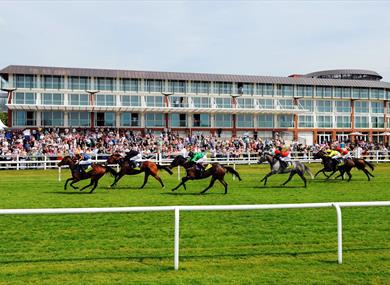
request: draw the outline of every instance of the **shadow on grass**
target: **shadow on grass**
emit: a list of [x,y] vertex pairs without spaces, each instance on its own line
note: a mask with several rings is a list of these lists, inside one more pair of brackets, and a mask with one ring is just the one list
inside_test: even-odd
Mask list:
[[269,186],[267,185],[263,186],[265,185],[261,185],[259,186],[254,186],[251,188],[262,189],[288,189],[303,188],[303,189],[306,188],[302,185],[303,186],[292,186],[284,185],[286,186],[280,185],[269,185]]
[[[209,191],[203,194],[202,194],[199,192],[185,192],[179,191],[181,192],[176,191],[174,192],[170,191],[172,192],[163,192],[159,194],[165,195],[182,196],[198,196],[215,195],[225,195],[224,192],[211,192]],[[184,191],[186,191],[185,189]]]

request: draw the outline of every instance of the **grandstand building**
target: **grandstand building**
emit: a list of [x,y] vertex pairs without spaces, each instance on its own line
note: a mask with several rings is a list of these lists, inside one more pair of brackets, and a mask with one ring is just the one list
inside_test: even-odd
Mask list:
[[157,131],[172,131],[184,134],[198,132],[228,137],[247,134],[264,138],[281,137],[288,141],[298,141],[308,144],[325,141],[338,140],[342,141],[356,138],[387,142],[388,136],[387,130],[390,120],[389,111],[390,83],[380,81],[382,77],[376,72],[365,70],[330,70],[285,77],[163,72],[26,66],[12,65],[0,70],[1,90],[7,93],[7,102],[9,127],[20,128],[56,127],[61,128],[83,128],[112,127],[136,130],[144,132]]

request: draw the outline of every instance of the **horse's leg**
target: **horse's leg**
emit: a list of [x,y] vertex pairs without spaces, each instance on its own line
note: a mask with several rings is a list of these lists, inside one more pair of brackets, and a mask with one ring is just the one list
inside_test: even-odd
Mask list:
[[78,189],[79,187],[72,185],[74,184],[80,181],[81,180],[73,180],[70,184],[70,186],[74,189]]
[[219,178],[218,179],[224,187],[225,189],[225,190],[224,194],[228,194],[227,193],[228,184],[225,182],[223,177]]
[[82,191],[87,188],[93,185],[94,183],[93,179],[91,178],[90,184],[87,185],[80,189],[80,191]]
[[163,183],[161,178],[156,174],[149,174],[151,175],[158,181],[159,181],[163,189],[164,187],[165,189],[165,185]]
[[352,175],[350,171],[351,170],[347,170],[346,172],[349,177],[348,181],[349,183],[352,177]]
[[212,176],[209,186],[201,192],[199,193],[202,194],[203,194],[213,186],[216,180],[217,179],[213,176]]
[[101,178],[99,177],[95,179],[94,180],[94,185],[92,189],[91,189],[89,193],[92,193],[96,188],[98,184],[98,180]]
[[260,182],[264,181],[264,185],[266,185],[268,177],[269,177],[275,174],[276,173],[272,171],[266,175]]
[[323,168],[319,170],[314,176],[314,178],[316,178],[318,174],[322,172],[325,176],[325,171],[324,173],[325,168]]
[[64,185],[64,190],[67,190],[67,185],[69,181],[73,180],[73,177],[72,177],[68,179],[67,179]]
[[365,169],[363,169],[363,171],[367,177],[368,179],[368,181],[370,181],[370,177],[368,173],[366,172],[369,172]]
[[115,178],[114,181],[110,186],[111,187],[115,186],[120,179],[124,176],[124,172],[121,171]]
[[146,184],[148,180],[148,178],[150,174],[150,172],[149,171],[145,171],[144,181],[143,185],[138,189],[143,189]]
[[297,172],[291,171],[288,179],[282,184],[283,186],[287,184],[292,178],[295,174]]
[[336,170],[332,171],[332,173],[325,179],[328,180],[329,180],[331,176],[332,176],[338,171]]
[[178,189],[179,187],[183,185],[183,186],[186,190],[185,182],[189,180],[189,179],[186,175],[184,178],[183,176],[181,183],[178,183],[180,184],[171,190],[174,191]]
[[297,173],[301,178],[304,182],[304,186],[306,189],[307,185],[307,181],[305,177],[304,178],[304,173],[298,172]]

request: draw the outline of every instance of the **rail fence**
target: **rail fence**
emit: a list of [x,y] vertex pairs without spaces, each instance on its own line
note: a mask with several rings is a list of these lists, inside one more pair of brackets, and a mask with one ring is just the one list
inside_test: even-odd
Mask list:
[[[30,169],[50,169],[57,168],[57,164],[61,158],[56,156],[0,156],[0,169],[13,169],[17,170]],[[218,162],[222,164],[233,165],[237,164],[238,165],[242,164],[247,165],[256,164],[259,158],[257,153],[248,153],[240,154],[240,156],[227,155],[223,157],[215,157],[207,159],[207,162]],[[376,150],[378,151],[370,151],[363,155],[356,153],[351,154],[355,157],[361,157],[369,161],[378,163],[385,162],[390,162],[390,152]],[[293,160],[310,163],[320,162],[322,160],[313,159],[313,153],[311,152],[306,153],[298,152],[292,152],[291,155]],[[174,154],[167,156],[160,153],[156,153],[149,159],[161,164],[166,165],[170,163],[176,155]],[[92,161],[96,163],[104,163],[111,154],[100,154],[93,156]]]
[[379,201],[377,202],[339,202],[317,203],[287,204],[269,204],[247,205],[218,205],[196,206],[166,206],[144,207],[91,208],[76,208],[22,209],[4,209],[0,210],[0,215],[22,215],[45,214],[75,214],[98,213],[119,213],[142,212],[151,212],[174,211],[174,269],[179,270],[180,227],[180,211],[224,211],[247,210],[285,209],[319,208],[326,208],[333,207],[336,209],[337,221],[338,263],[342,264],[343,259],[342,244],[342,215],[341,208],[346,207],[390,206],[390,201]]

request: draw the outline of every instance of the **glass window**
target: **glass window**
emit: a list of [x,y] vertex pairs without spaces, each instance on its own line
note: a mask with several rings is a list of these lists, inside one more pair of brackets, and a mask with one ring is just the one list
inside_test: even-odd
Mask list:
[[43,93],[42,95],[41,93],[42,99],[42,104],[45,105],[63,105],[63,94],[55,93]]
[[317,86],[316,89],[316,97],[323,98],[331,98],[332,94],[332,87],[322,86]]
[[215,117],[215,127],[228,128],[232,127],[232,115],[228,114],[216,114]]
[[29,89],[33,88],[37,88],[36,76],[32,75],[28,75],[18,74],[16,76],[16,85],[15,83],[16,88],[29,88]]
[[332,105],[332,101],[326,100],[317,100],[316,102],[317,112],[332,112],[333,110]]
[[95,113],[95,125],[98,126],[114,127],[115,125],[115,113],[113,112],[99,112]]
[[280,99],[279,101],[278,99],[281,108],[284,109],[292,109],[294,108],[293,101],[294,100],[286,99]]
[[350,99],[351,97],[351,88],[345,87],[343,87],[342,90],[342,98]]
[[367,101],[356,101],[354,102],[355,106],[355,113],[369,113],[369,102]]
[[64,126],[64,113],[62,112],[54,111],[52,112],[42,112],[41,123],[42,126]]
[[202,94],[208,94],[210,89],[210,83],[208,82],[197,81],[193,81],[191,84],[191,93]]
[[140,88],[139,88],[140,86],[139,79],[122,79],[121,82],[121,90],[127,92],[138,92]]
[[170,99],[171,107],[175,107],[180,108],[188,107],[188,98],[185,96],[171,96]]
[[243,83],[242,86],[242,93],[245,95],[253,95],[254,93],[254,85],[250,83]]
[[176,80],[169,80],[168,83],[168,92],[179,93],[185,93],[186,91],[186,81]]
[[163,90],[163,81],[161,80],[157,80],[147,79],[145,83],[146,89],[146,91],[150,93],[151,92],[160,92],[160,94]]
[[87,90],[91,89],[90,80],[90,78],[86,77],[78,77],[72,76],[68,78],[69,86],[68,88],[72,90]]
[[273,96],[274,92],[274,85],[272,84],[256,84],[256,94],[258,95],[269,96]]
[[334,98],[342,98],[343,90],[343,88],[339,87],[335,87],[334,94]]
[[299,103],[302,107],[302,108],[311,112],[315,111],[314,110],[314,107],[313,100],[309,100],[305,99],[304,100],[300,100],[298,101]]
[[339,128],[351,128],[351,117],[349,116],[336,116],[336,127]]
[[187,118],[186,114],[180,114],[172,113],[174,114],[169,114],[170,118],[170,126],[173,127],[187,127]]
[[126,127],[135,127],[139,126],[139,117],[138,113],[134,113],[124,112],[122,113],[121,114],[121,126]]
[[141,103],[140,96],[131,96],[123,95],[125,96],[121,96],[122,104],[122,106],[141,106]]
[[258,115],[258,127],[261,128],[273,128],[274,126],[273,120],[274,116],[270,114],[265,114],[263,115]]
[[210,98],[208,97],[196,97],[194,98],[193,99],[194,107],[199,108],[210,108]]
[[335,101],[335,104],[336,112],[349,113],[351,112],[351,106],[350,101]]
[[294,122],[293,115],[278,115],[277,118],[277,127],[284,128],[290,128],[294,127]]
[[69,103],[70,105],[83,106],[89,106],[89,95],[87,94],[69,94]]
[[89,127],[90,125],[90,113],[88,112],[69,112],[69,126],[74,127]]
[[369,128],[369,117],[367,116],[355,116],[355,128]]
[[254,103],[253,99],[249,98],[238,98],[237,100],[238,106],[236,107],[241,108],[254,108]]
[[49,76],[45,75],[43,78],[44,84],[44,88],[47,89],[64,89],[64,77],[62,76]]
[[332,128],[333,126],[332,120],[332,116],[319,115],[318,114],[316,118],[317,120],[317,127],[320,128]]
[[289,97],[293,97],[294,95],[294,86],[292,85],[277,85],[277,95]]
[[115,82],[113,78],[97,78],[97,90],[109,91],[113,91],[114,89],[114,82]]
[[297,86],[297,93],[298,97],[308,97],[312,98],[313,96],[314,91],[313,86]]
[[13,125],[16,126],[35,126],[36,124],[36,114],[35,112],[27,111],[13,111]]
[[261,109],[274,109],[274,100],[272,99],[259,99],[258,101]]
[[298,118],[298,126],[301,128],[313,128],[314,126],[314,119],[312,115],[299,115]]
[[146,106],[151,107],[164,107],[164,98],[161,96],[146,96]]
[[209,114],[193,114],[193,127],[210,127],[210,118]]
[[216,107],[219,108],[231,108],[232,106],[231,98],[215,98]]
[[164,114],[160,113],[149,113],[145,114],[145,126],[148,127],[165,127],[165,121]]
[[371,112],[374,113],[384,113],[384,103],[382,102],[371,102]]
[[372,116],[371,119],[371,127],[374,128],[384,128],[384,117],[382,116]]
[[96,94],[95,97],[95,105],[98,106],[115,106],[115,97],[114,95],[102,94]]
[[373,99],[385,99],[385,93],[384,89],[381,89],[373,88],[369,91],[371,92],[370,94],[370,98]]
[[237,117],[237,127],[240,128],[253,128],[254,126],[253,115],[249,114],[238,114]]
[[232,87],[233,87],[231,82],[215,82],[214,85],[214,93],[219,94],[232,94]]
[[36,94],[34,93],[30,93],[16,92],[13,97],[13,101],[12,99],[13,104],[36,104]]

